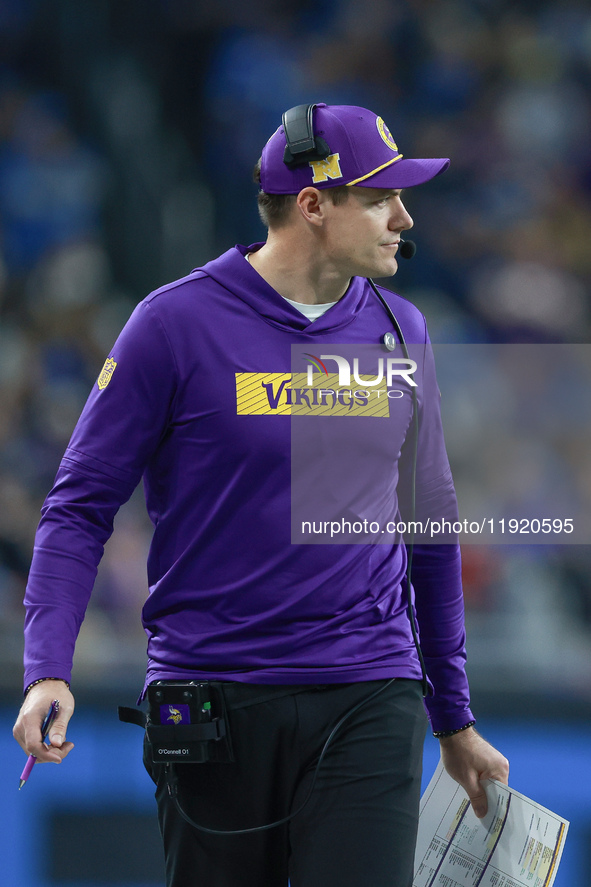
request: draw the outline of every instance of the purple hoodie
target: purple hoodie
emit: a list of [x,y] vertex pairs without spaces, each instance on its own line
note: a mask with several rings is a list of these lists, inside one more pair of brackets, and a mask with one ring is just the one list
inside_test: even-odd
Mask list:
[[[302,345],[316,354],[328,344],[379,343],[391,324],[365,279],[353,278],[345,295],[313,323],[276,293],[244,259],[247,249],[238,246],[184,278],[154,292],[138,305],[114,346],[83,411],[42,511],[25,601],[25,687],[40,677],[70,678],[74,646],[114,517],[143,477],[148,511],[155,528],[148,560],[149,594],[141,615],[148,640],[148,680],[189,678],[276,684],[350,682],[394,677],[421,678],[407,613],[404,580],[407,562],[405,545],[292,544],[290,518],[291,448],[290,417],[284,411],[291,365],[291,345]],[[412,578],[423,651],[434,694],[426,701],[434,730],[453,730],[472,719],[465,673],[464,630],[459,548],[454,545],[416,545]],[[420,429],[417,474],[417,510],[435,497],[453,517],[455,498],[441,430],[438,392],[432,367],[428,366],[418,393]],[[428,342],[424,317],[407,300],[383,290],[409,343]],[[251,383],[254,401],[239,391],[239,379]],[[405,431],[391,446],[399,454]],[[409,475],[402,457],[401,477]]]

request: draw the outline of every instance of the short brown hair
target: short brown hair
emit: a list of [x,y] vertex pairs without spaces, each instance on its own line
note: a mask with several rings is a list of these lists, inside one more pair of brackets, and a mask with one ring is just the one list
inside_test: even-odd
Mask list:
[[[261,220],[266,227],[275,229],[285,225],[296,201],[296,194],[269,194],[259,189],[258,198],[258,209]],[[328,189],[333,205],[337,206],[345,203],[349,195],[349,188],[345,186],[337,186]],[[258,160],[253,172],[253,179],[260,187],[260,177],[261,159]]]

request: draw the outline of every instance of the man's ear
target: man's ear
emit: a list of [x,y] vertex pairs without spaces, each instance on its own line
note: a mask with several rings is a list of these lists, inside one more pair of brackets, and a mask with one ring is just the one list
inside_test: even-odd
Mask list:
[[321,191],[310,186],[303,189],[297,194],[296,203],[299,211],[303,217],[308,223],[319,227],[324,223],[327,195]]

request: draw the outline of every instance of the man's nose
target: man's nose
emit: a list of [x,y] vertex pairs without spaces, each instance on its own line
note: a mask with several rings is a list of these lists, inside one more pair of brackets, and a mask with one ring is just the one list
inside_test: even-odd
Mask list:
[[412,218],[402,203],[400,203],[392,213],[389,226],[391,230],[408,230],[413,227],[414,223]]

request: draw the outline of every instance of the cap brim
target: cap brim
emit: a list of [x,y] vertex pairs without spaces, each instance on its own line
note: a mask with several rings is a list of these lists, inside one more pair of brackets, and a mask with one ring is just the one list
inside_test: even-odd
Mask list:
[[425,183],[443,172],[448,168],[451,161],[447,158],[409,159],[402,158],[373,174],[350,184],[361,187],[396,189],[402,189]]

